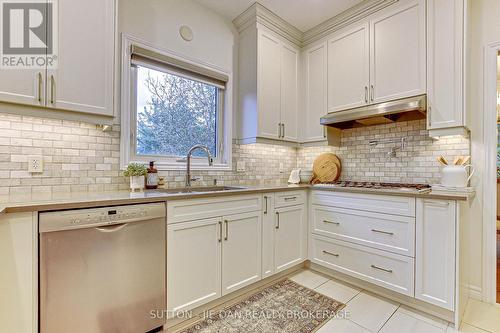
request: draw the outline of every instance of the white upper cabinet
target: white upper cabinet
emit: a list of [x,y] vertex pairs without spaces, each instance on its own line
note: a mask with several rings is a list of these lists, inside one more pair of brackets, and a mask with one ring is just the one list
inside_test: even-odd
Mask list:
[[298,125],[297,121],[298,109],[298,97],[299,49],[276,34],[262,27],[248,27],[240,33],[239,54],[239,89],[238,126],[239,130],[238,137],[242,143],[251,143],[264,140],[298,142]]
[[280,139],[281,127],[280,129],[281,119],[281,70],[280,66],[281,60],[281,46],[279,40],[261,31],[258,36],[258,74],[257,78],[258,92],[258,136],[263,138]]
[[108,116],[113,116],[113,98],[114,18],[115,7],[114,0],[88,0],[84,1],[72,0],[58,1],[58,14],[56,19],[59,27],[58,40],[59,49],[57,70],[48,70],[47,85],[47,106],[55,108]]
[[465,6],[463,0],[427,0],[427,78],[428,128],[432,134],[444,131],[444,134],[459,134],[465,127],[464,105],[463,101],[464,91],[464,26]]
[[305,113],[304,117],[300,117],[303,128],[302,141],[306,142],[319,141],[324,140],[324,126],[320,125],[320,118],[327,113],[327,47],[325,42],[307,49],[303,52],[305,71]]
[[[332,113],[367,105],[414,96],[426,93],[426,69],[425,0],[400,1],[400,2],[368,17],[360,23],[355,23],[327,37],[327,82],[324,86],[327,90],[327,112]],[[318,85],[317,78],[306,76],[306,87]],[[318,68],[322,64],[322,59],[316,59],[317,64],[305,63],[308,68]],[[306,50],[305,57],[309,56]],[[309,94],[311,89],[307,88]]]
[[425,13],[425,1],[421,0],[402,3],[382,12],[370,20],[370,77],[371,103],[377,103],[426,93],[426,78]]
[[328,112],[333,112],[352,108],[364,105],[368,103],[369,72],[369,41],[368,24],[364,24],[339,34],[328,40]]
[[281,48],[281,111],[282,133],[282,138],[287,141],[298,141],[297,113],[298,109],[298,69],[299,51],[295,48],[285,44],[283,44]]
[[102,116],[113,116],[113,82],[115,11],[115,0],[91,0],[87,1],[66,0],[57,2],[57,11],[54,11],[54,26],[57,49],[57,65],[55,69],[45,68],[38,70],[0,70],[0,102],[7,102],[80,112]]
[[0,69],[0,101],[38,106],[45,106],[45,70],[15,69]]

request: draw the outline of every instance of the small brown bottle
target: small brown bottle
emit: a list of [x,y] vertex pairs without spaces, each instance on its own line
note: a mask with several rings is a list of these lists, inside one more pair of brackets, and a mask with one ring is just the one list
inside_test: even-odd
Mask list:
[[158,171],[154,166],[154,161],[150,161],[149,166],[147,170],[146,189],[157,189],[158,187]]

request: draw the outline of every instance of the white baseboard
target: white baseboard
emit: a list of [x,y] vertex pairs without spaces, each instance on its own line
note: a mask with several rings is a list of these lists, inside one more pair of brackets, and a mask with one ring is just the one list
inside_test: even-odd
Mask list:
[[472,285],[468,285],[467,287],[469,291],[469,297],[476,300],[483,301],[483,293],[482,288]]

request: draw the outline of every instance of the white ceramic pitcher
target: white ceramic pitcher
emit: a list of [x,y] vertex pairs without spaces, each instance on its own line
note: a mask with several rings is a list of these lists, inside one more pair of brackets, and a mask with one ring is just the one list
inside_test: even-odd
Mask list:
[[[441,185],[448,187],[467,187],[469,182],[475,171],[471,164],[465,166],[461,165],[448,165],[443,167],[441,173]],[[467,172],[467,168],[469,168],[469,173]]]

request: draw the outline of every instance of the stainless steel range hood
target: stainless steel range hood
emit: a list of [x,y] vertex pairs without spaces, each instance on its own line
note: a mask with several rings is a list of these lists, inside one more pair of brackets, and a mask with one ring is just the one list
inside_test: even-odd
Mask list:
[[401,121],[406,121],[426,118],[426,94],[413,97],[407,98],[376,104],[351,109],[337,112],[330,113],[320,119],[320,123],[323,125],[340,129],[344,129],[390,123]]

